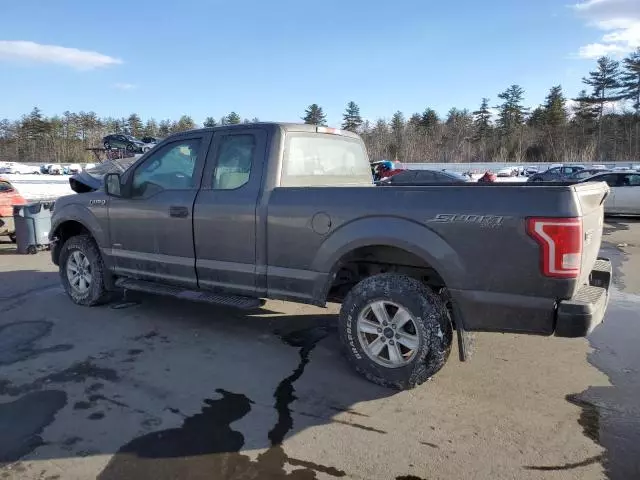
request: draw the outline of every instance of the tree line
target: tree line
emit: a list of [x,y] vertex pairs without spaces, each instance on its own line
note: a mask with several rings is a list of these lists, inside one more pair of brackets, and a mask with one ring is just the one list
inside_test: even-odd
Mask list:
[[[543,103],[532,109],[525,107],[525,91],[520,85],[512,85],[498,94],[496,103],[484,97],[476,110],[451,108],[442,119],[432,107],[406,117],[401,111],[395,112],[390,119],[366,120],[362,118],[359,107],[354,101],[347,103],[341,128],[360,134],[365,142],[372,160],[388,159],[406,162],[583,162],[640,161],[640,48],[619,62],[609,57],[598,58],[596,67],[583,80],[585,88],[569,102],[560,85],[551,87]],[[0,119],[0,160],[25,162],[30,161],[81,162],[91,159],[85,148],[99,146],[103,136],[112,133],[124,133],[139,137],[161,137],[199,127],[190,116],[184,115],[177,120],[143,120],[136,112],[125,118],[101,118],[94,112],[65,113],[47,118],[37,107],[18,120]],[[235,111],[218,119],[208,116],[203,123],[206,128],[219,125],[257,122],[258,118],[244,119]],[[326,117],[321,106],[312,103],[301,118],[307,124],[326,125]]]

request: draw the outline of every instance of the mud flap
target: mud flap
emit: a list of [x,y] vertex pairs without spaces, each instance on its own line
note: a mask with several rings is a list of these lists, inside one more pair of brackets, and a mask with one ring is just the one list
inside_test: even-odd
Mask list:
[[467,332],[462,325],[462,322],[456,323],[456,328],[458,343],[459,359],[463,362],[471,358],[475,350],[475,336],[472,332]]

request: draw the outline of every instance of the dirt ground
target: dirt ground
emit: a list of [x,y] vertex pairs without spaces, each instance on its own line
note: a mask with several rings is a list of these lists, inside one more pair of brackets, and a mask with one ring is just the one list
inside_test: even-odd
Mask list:
[[346,478],[371,479],[640,479],[640,269],[640,222],[626,219],[607,221],[602,254],[613,259],[616,283],[605,321],[588,339],[564,339],[501,334],[477,334],[474,357],[466,363],[459,362],[455,350],[448,364],[435,378],[415,390],[399,393],[375,386],[354,374],[342,358],[335,329],[337,307],[324,309],[270,301],[261,310],[250,314],[151,296],[129,295],[130,303],[117,302],[98,308],[75,307],[63,293],[47,251],[31,256],[16,255],[10,243],[0,244],[0,479],[212,479],[216,480]]

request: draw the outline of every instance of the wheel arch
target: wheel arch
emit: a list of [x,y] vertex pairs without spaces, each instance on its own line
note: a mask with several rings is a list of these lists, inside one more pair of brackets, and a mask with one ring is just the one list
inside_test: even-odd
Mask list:
[[406,254],[406,258],[420,259],[423,266],[432,268],[448,288],[459,288],[465,276],[465,267],[461,258],[446,241],[435,232],[424,225],[408,220],[395,217],[369,217],[365,219],[352,222],[333,232],[323,243],[316,255],[311,270],[328,273],[316,287],[316,293],[319,303],[325,304],[331,288],[341,267],[350,256],[364,248],[385,248]]

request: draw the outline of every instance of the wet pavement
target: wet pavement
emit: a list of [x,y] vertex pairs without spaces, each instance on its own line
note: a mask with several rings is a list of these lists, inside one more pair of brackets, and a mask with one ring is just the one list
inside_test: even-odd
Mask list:
[[412,391],[398,393],[375,386],[353,373],[341,357],[335,326],[335,305],[328,310],[273,301],[251,314],[149,296],[130,296],[127,301],[91,309],[72,305],[61,290],[46,252],[33,256],[15,256],[7,243],[0,248],[0,479],[221,479],[277,479],[352,478],[367,479],[508,478],[529,479],[640,479],[640,311],[640,222],[632,220],[607,221],[602,253],[614,260],[615,285],[605,322],[586,340],[478,333],[474,357],[468,363],[458,363],[455,351],[446,367],[433,380]]

